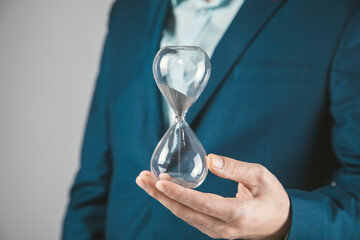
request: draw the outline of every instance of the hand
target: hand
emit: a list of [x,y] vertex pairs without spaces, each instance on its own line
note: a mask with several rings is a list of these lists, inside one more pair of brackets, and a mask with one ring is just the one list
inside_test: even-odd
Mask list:
[[276,177],[260,164],[248,163],[221,156],[210,154],[208,157],[209,170],[218,176],[238,182],[238,192],[234,198],[225,198],[218,195],[208,193],[204,193],[191,189],[186,188],[165,180],[161,180],[157,181],[149,171],[143,171],[136,179],[137,184],[171,211],[175,215],[204,233],[213,238],[218,238],[235,239],[239,238],[246,239],[284,239],[290,227],[290,219],[289,215],[290,201],[286,192]]

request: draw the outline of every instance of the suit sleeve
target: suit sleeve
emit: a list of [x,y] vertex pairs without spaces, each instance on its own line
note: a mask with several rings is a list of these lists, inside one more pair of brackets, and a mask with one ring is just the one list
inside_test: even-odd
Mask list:
[[114,9],[114,5],[110,15],[109,30],[105,41],[100,70],[96,84],[86,126],[81,154],[81,165],[70,192],[70,199],[64,221],[63,226],[62,239],[65,240],[86,240],[94,239],[99,240],[104,238],[104,233],[107,203],[111,174],[111,158],[108,135],[108,92],[110,77],[111,47],[111,21]]
[[333,150],[342,167],[334,175],[335,186],[328,186],[309,192],[297,190],[288,190],[292,205],[292,224],[289,236],[289,240],[316,239],[360,239],[360,9],[358,7],[348,24],[343,35],[336,53],[330,73],[330,84],[329,88],[330,108],[333,120],[332,131],[332,144]]

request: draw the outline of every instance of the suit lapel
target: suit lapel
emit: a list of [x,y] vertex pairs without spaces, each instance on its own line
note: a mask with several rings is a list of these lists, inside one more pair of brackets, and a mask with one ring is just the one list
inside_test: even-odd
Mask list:
[[275,13],[276,11],[284,0],[247,0],[240,9],[230,26],[217,46],[211,59],[212,71],[208,84],[203,93],[190,109],[187,115],[187,120],[190,125],[203,108],[204,108],[221,84],[226,78],[228,74],[247,48],[256,37],[257,35]]
[[139,84],[144,84],[146,96],[145,99],[145,107],[144,112],[147,119],[146,123],[149,134],[151,144],[158,142],[164,133],[164,127],[161,104],[161,97],[160,92],[157,87],[152,72],[152,68],[153,60],[159,48],[164,24],[169,7],[169,1],[165,0],[155,0],[151,1],[143,1],[139,6],[146,8],[146,14],[139,16],[137,20],[144,23],[144,31],[142,36],[135,36],[141,40],[138,49],[135,54],[136,54],[142,58],[139,62],[141,63],[143,70],[143,78]]

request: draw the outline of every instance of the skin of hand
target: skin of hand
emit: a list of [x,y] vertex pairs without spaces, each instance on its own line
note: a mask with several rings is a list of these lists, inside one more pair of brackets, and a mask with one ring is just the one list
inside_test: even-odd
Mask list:
[[158,180],[148,171],[143,171],[136,179],[136,183],[151,196],[157,200],[175,215],[207,235],[212,238],[239,239],[285,239],[290,227],[290,200],[284,188],[275,176],[263,166],[259,164],[244,162],[217,155],[211,154],[207,158],[209,169],[217,176],[238,182],[238,191],[235,197],[231,198],[227,198],[214,194],[200,192],[192,189],[186,188],[166,180]]

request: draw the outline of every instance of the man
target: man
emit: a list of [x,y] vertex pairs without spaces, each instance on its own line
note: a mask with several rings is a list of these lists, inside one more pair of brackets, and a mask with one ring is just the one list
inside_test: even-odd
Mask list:
[[[152,0],[115,1],[110,17],[109,30],[105,45],[101,68],[90,112],[84,140],[80,169],[71,192],[71,198],[64,223],[63,239],[208,239],[212,238],[277,239],[360,239],[360,0],[335,1],[285,0],[209,1],[205,2]],[[197,190],[186,189],[169,182],[154,180],[149,171],[139,172],[148,168],[152,152],[170,123],[169,115],[153,79],[151,69],[153,59],[160,46],[170,44],[188,44],[201,46],[211,55],[212,73],[207,87],[187,115],[187,120],[209,154],[208,161],[211,173]],[[148,197],[135,183],[135,178],[137,184],[157,200]]]

